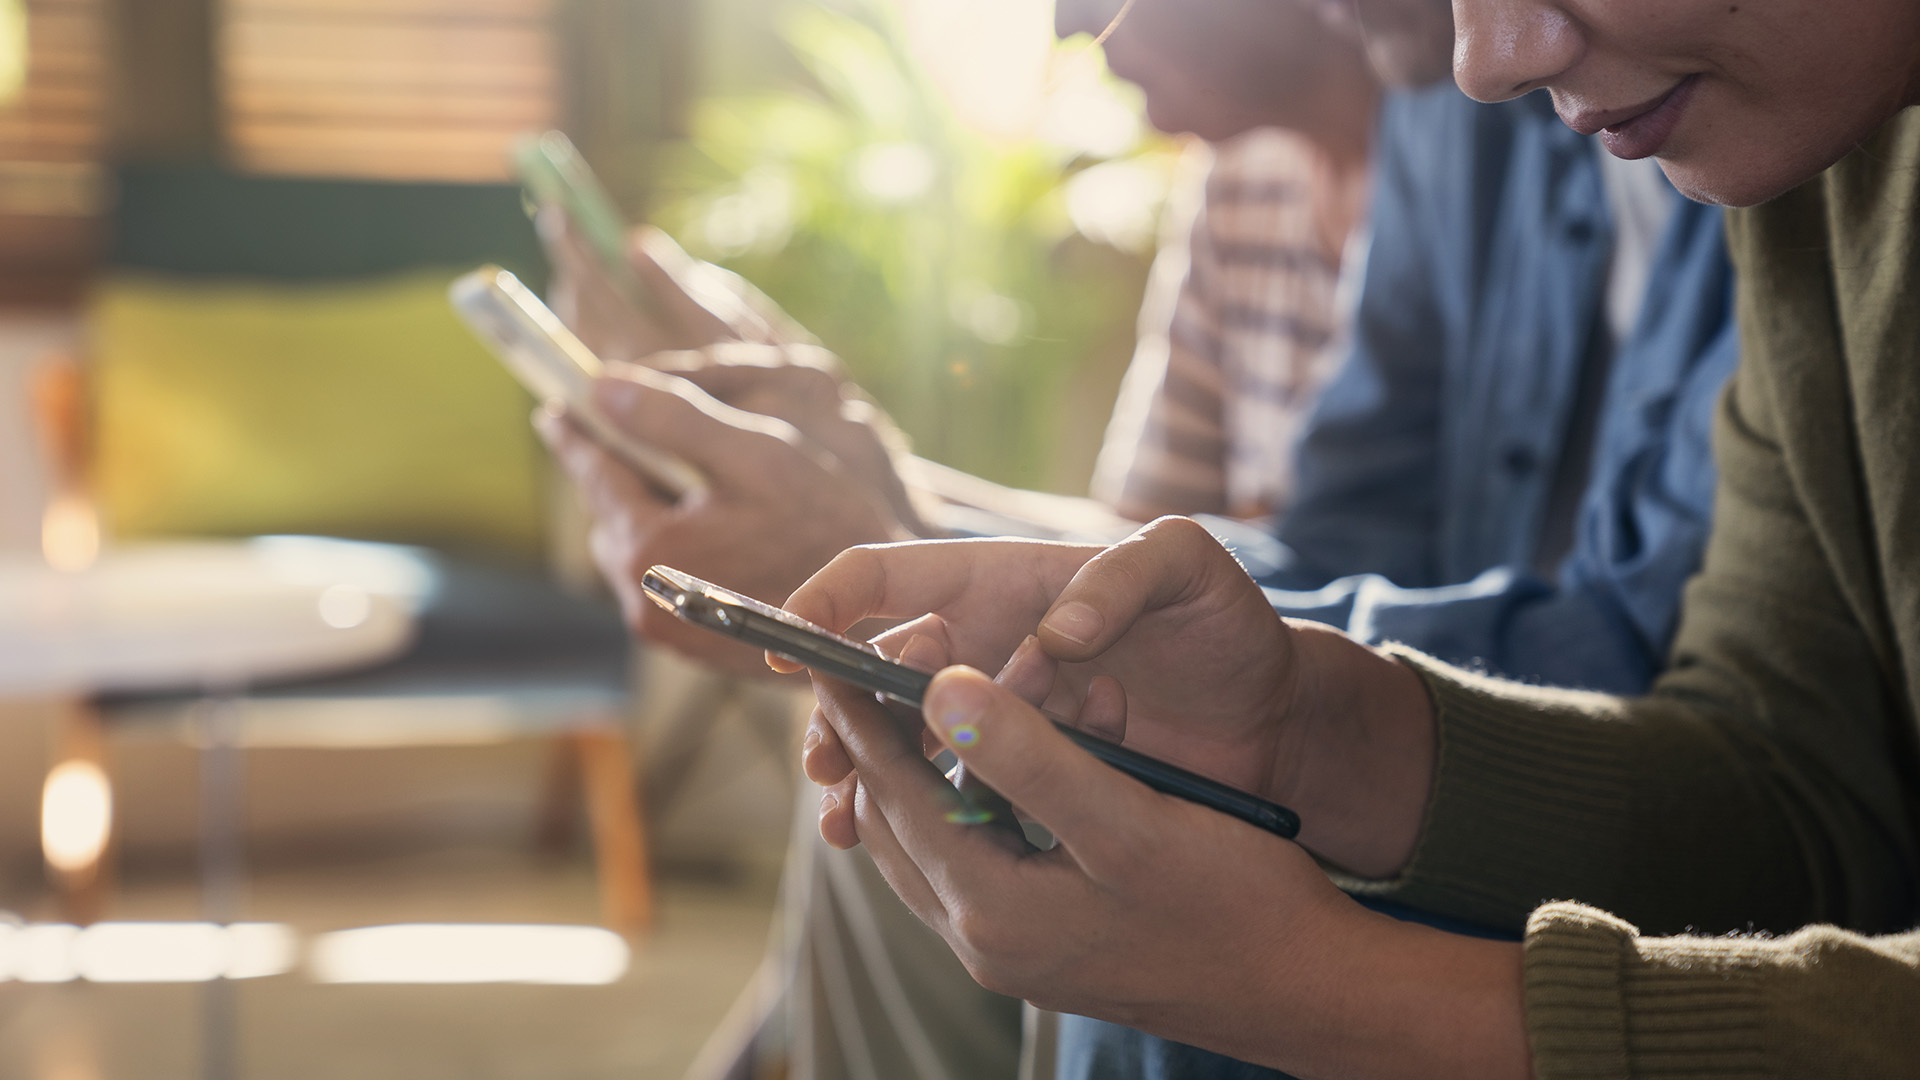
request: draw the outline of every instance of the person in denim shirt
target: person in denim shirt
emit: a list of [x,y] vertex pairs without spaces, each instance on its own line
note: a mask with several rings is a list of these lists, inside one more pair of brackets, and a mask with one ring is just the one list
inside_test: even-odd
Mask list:
[[[1710,415],[1738,354],[1720,210],[1669,195],[1676,204],[1653,256],[1638,314],[1616,346],[1603,309],[1614,234],[1595,143],[1564,128],[1540,94],[1499,106],[1479,105],[1447,86],[1390,100],[1383,117],[1371,245],[1349,357],[1324,393],[1299,453],[1299,499],[1276,531],[1281,545],[1261,579],[1271,596],[1281,613],[1333,623],[1368,640],[1399,640],[1458,661],[1480,661],[1500,673],[1560,685],[1629,692],[1644,688],[1661,666],[1674,626],[1681,587],[1699,564],[1715,477],[1709,445]],[[1564,530],[1553,519],[1571,481],[1579,513]],[[1583,422],[1582,397],[1599,411]]]
[[[1646,268],[1644,295],[1623,333],[1608,326],[1608,284],[1618,274],[1616,228],[1595,144],[1562,126],[1541,94],[1496,106],[1475,104],[1449,85],[1390,97],[1381,116],[1372,230],[1349,357],[1324,392],[1298,451],[1298,499],[1270,538],[1236,538],[1236,547],[1281,614],[1333,623],[1367,642],[1400,641],[1449,661],[1479,664],[1509,677],[1623,693],[1641,692],[1663,665],[1686,579],[1697,569],[1708,530],[1715,475],[1709,447],[1710,416],[1738,357],[1720,211],[1677,197]],[[1281,1074],[1092,1019],[1062,1017],[1056,1071],[1061,1080],[1101,1077],[1273,1077]],[[1466,933],[1476,929],[1392,911]]]

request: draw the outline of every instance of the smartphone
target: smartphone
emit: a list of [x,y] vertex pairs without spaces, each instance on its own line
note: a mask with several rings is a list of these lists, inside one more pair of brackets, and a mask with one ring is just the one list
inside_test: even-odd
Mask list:
[[[885,658],[874,646],[832,632],[789,613],[666,566],[655,565],[643,574],[641,585],[649,599],[682,620],[737,639],[919,711],[932,676]],[[1159,791],[1185,799],[1229,815],[1287,839],[1295,838],[1301,825],[1298,816],[1288,808],[1089,734],[1050,716],[1057,729],[1095,757]]]
[[620,210],[571,140],[561,131],[551,130],[522,137],[513,149],[513,164],[525,190],[537,206],[558,205],[601,262],[602,269],[620,296],[658,326],[678,330],[679,320],[632,268],[627,259],[627,225]]
[[[706,489],[705,478],[684,460],[638,441],[605,418],[591,398],[592,383],[604,370],[602,363],[514,274],[489,264],[461,276],[449,286],[449,299],[456,313],[531,393],[544,402],[564,404],[570,418],[579,423],[593,438],[667,494],[678,500]],[[632,368],[629,376],[673,393],[668,377],[644,368]]]

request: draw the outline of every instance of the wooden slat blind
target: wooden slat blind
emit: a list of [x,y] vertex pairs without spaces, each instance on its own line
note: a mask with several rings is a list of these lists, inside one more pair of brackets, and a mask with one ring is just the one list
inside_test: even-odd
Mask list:
[[103,84],[104,16],[102,0],[27,0],[29,44],[26,81],[19,95],[0,107],[0,302],[64,300],[76,290],[97,249],[105,187],[102,167],[105,89]]
[[238,168],[259,173],[425,180],[486,181],[509,177],[505,156],[515,135],[555,123],[559,99],[552,18],[555,0],[226,0],[220,44],[221,88],[228,150]]

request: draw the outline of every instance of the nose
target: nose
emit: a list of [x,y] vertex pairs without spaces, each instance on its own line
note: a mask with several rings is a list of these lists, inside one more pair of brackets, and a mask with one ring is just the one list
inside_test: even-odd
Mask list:
[[1578,62],[1586,50],[1584,31],[1552,0],[1453,0],[1455,27],[1454,72],[1460,88],[1474,99],[1491,102],[1510,99],[1547,85]]

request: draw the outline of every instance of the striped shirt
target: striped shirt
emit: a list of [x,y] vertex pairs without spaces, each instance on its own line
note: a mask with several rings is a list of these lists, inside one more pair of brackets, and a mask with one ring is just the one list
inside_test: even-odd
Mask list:
[[1138,342],[1097,463],[1092,494],[1128,517],[1143,521],[1164,513],[1212,513],[1253,519],[1283,510],[1291,493],[1293,448],[1314,398],[1337,362],[1340,306],[1336,300],[1342,246],[1364,201],[1365,177],[1341,181],[1319,151],[1300,136],[1265,128],[1190,155],[1168,219],[1177,227],[1155,261],[1140,318]]

